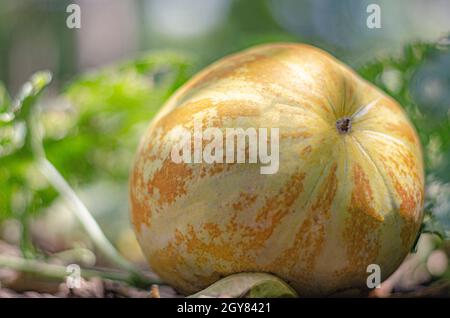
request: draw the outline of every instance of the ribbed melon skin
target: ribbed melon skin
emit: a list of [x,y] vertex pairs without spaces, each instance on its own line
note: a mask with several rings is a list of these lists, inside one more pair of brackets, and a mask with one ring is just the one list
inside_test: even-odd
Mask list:
[[[320,296],[351,288],[364,288],[368,275],[366,271],[369,264],[379,264],[383,279],[391,274],[407,255],[417,235],[423,216],[424,176],[421,146],[414,128],[397,102],[361,78],[348,67],[320,49],[302,44],[282,43],[258,46],[220,60],[196,75],[176,92],[151,123],[140,144],[132,171],[130,182],[131,217],[140,244],[152,269],[164,280],[184,294],[193,293],[230,274],[241,272],[266,272],[275,274],[293,286],[300,295]],[[270,175],[260,174],[260,164],[236,163],[173,163],[171,150],[176,142],[176,133],[181,127],[193,132],[194,119],[202,117],[203,128],[279,128],[279,171]],[[347,133],[338,133],[336,122],[343,118],[351,118],[351,130]]]

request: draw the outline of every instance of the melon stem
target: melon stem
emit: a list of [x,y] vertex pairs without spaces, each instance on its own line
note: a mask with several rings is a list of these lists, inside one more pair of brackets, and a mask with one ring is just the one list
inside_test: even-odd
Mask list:
[[350,132],[352,127],[352,121],[350,117],[344,117],[336,121],[336,127],[337,131],[341,134],[346,134]]

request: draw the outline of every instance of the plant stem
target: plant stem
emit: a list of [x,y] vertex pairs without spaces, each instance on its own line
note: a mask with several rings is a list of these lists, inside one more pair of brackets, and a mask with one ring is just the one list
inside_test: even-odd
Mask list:
[[120,255],[105,236],[100,228],[88,210],[65,180],[51,163],[45,158],[39,158],[37,162],[41,171],[46,177],[50,183],[71,206],[73,211],[76,215],[80,222],[89,234],[91,239],[99,250],[103,254],[115,263],[122,268],[130,271],[134,271],[134,267]]
[[37,158],[37,163],[41,171],[50,183],[67,202],[71,206],[73,211],[84,228],[89,235],[91,240],[102,254],[119,267],[129,272],[137,282],[138,284],[151,285],[147,278],[140,273],[132,264],[122,257],[106,237],[101,229],[87,208],[55,167],[44,157]]
[[43,146],[42,138],[43,132],[38,122],[39,112],[37,108],[32,108],[26,118],[28,131],[26,140],[40,170],[50,183],[70,206],[92,241],[99,251],[109,260],[121,268],[129,272],[131,279],[135,282],[134,284],[142,287],[151,285],[151,282],[132,264],[120,255],[119,253],[106,237],[90,212],[61,174],[46,157],[45,150]]
[[[30,80],[23,87],[18,99],[17,99],[13,108],[12,113],[17,120],[25,120],[27,131],[25,135],[24,148],[30,151],[36,162],[37,166],[50,183],[57,191],[62,198],[68,203],[96,247],[106,258],[121,268],[127,271],[128,276],[127,281],[132,282],[136,285],[149,287],[152,282],[146,277],[132,264],[124,258],[119,253],[106,237],[92,215],[67,182],[59,172],[47,158],[43,144],[43,139],[44,131],[39,122],[40,114],[39,108],[37,102],[44,89],[51,83],[51,74],[48,72],[40,72],[33,75]],[[41,269],[50,276],[52,271],[30,260],[31,263],[23,262],[25,260],[15,260],[1,258],[4,262],[33,272],[37,268]],[[59,276],[66,273],[59,268],[50,267],[56,271]]]
[[[40,261],[4,255],[0,255],[0,267],[4,267],[19,271],[33,274],[49,278],[58,279],[65,279],[69,274],[66,267],[67,266],[46,263]],[[81,269],[80,275],[87,279],[94,277],[99,277],[106,279],[125,282],[132,285],[134,282],[130,277],[128,273],[89,269]],[[148,280],[150,284],[159,284],[161,283],[157,280],[152,281]]]

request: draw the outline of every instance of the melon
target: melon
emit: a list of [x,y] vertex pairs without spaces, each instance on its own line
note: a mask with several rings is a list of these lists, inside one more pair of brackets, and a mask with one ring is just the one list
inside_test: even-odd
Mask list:
[[[192,78],[171,97],[151,122],[140,143],[130,177],[130,193],[131,217],[139,243],[152,269],[165,281],[184,294],[194,293],[231,274],[246,272],[261,272],[274,274],[290,284],[301,296],[324,296],[348,289],[365,289],[369,265],[378,264],[383,280],[396,269],[409,252],[418,234],[423,215],[424,189],[424,172],[421,146],[415,129],[398,103],[329,54],[312,46],[290,43],[277,43],[254,47],[222,59],[208,67]],[[202,160],[175,161],[171,154],[186,132],[191,132],[192,140],[183,143],[192,153],[196,152],[195,122],[201,124],[202,129],[214,128],[222,132],[225,139],[227,129],[255,129],[259,135],[265,128],[270,138],[277,128],[278,144],[266,145],[272,152],[277,151],[279,164],[275,173],[261,174],[261,167],[267,164],[259,157],[239,162]],[[200,151],[205,150],[210,140],[203,140]],[[247,143],[243,154],[250,155]]]

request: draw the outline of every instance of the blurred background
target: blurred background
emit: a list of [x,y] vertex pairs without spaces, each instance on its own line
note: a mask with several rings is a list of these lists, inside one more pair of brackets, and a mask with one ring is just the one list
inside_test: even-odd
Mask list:
[[[446,35],[450,27],[450,2],[446,0],[399,0],[395,1],[381,0],[346,0],[342,1],[324,0],[258,0],[254,1],[224,0],[130,0],[80,0],[76,1],[56,0],[5,0],[0,5],[0,78],[14,93],[33,71],[45,68],[53,71],[60,86],[80,72],[131,57],[151,49],[178,49],[194,54],[199,68],[225,55],[259,43],[278,41],[298,41],[312,43],[329,51],[353,66],[358,66],[381,54],[398,54],[405,44],[418,40],[435,40]],[[72,3],[78,4],[81,9],[81,29],[70,29],[66,27],[66,7]],[[379,4],[381,11],[381,28],[369,29],[366,25],[368,4]]]
[[[14,99],[22,86],[35,71],[46,69],[53,73],[53,81],[42,102],[43,111],[41,120],[45,128],[45,148],[50,160],[62,173],[90,209],[110,239],[130,261],[145,264],[129,224],[127,194],[128,172],[140,137],[149,120],[174,90],[201,68],[226,55],[262,43],[281,41],[305,42],[323,48],[353,67],[364,77],[398,100],[408,112],[419,132],[426,156],[428,211],[438,222],[431,225],[444,233],[450,229],[450,80],[450,1],[446,0],[313,0],[72,0],[5,0],[0,2],[0,80],[5,86],[5,97]],[[94,252],[87,265],[101,265],[102,261],[69,210],[35,168],[31,156],[23,150],[17,127],[0,125],[0,254],[16,245],[22,253],[42,258],[68,249],[81,248]],[[408,275],[399,274],[384,291],[386,295],[395,290],[415,290],[419,286],[450,275],[447,264],[449,248],[438,236],[427,235],[419,245],[423,249],[413,257],[413,265],[406,264]],[[79,4],[81,11],[81,28],[69,29],[66,24],[68,4]],[[367,28],[368,4],[377,4],[381,10],[381,28]]]

